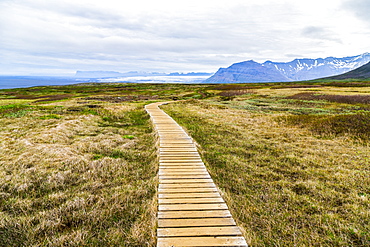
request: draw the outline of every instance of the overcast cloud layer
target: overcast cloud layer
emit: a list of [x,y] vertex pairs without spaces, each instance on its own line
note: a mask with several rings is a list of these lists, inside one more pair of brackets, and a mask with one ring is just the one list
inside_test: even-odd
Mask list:
[[332,56],[341,57],[370,52],[370,0],[277,0],[188,0],[184,1],[164,0],[138,0],[132,1],[102,0],[49,0],[0,0],[0,74],[17,74],[21,75],[36,74],[72,74],[77,70],[112,70],[122,72],[132,71],[185,72],[195,71],[214,72],[220,67],[227,67],[233,63],[251,59],[261,62],[266,60],[283,61],[306,57],[313,58]]

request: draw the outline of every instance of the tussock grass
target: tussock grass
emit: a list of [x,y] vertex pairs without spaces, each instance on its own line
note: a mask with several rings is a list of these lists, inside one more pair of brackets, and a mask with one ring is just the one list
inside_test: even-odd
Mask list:
[[[81,107],[73,100],[62,102],[60,107],[55,104],[26,106],[20,105],[3,105],[0,126],[0,246],[155,246],[156,176],[156,156],[155,139],[150,123],[141,103],[129,103],[125,105],[109,103],[103,103],[91,114],[87,111],[88,107]],[[9,118],[7,116],[28,108],[33,108],[27,115]],[[69,111],[73,106],[75,111]]]
[[307,129],[294,127],[277,122],[275,117],[287,114],[286,112],[265,113],[264,111],[250,111],[246,109],[234,109],[233,105],[226,104],[221,107],[218,102],[192,101],[166,105],[162,107],[181,124],[185,127],[200,145],[202,155],[213,178],[222,191],[234,217],[243,228],[248,243],[253,246],[370,246],[370,208],[369,204],[370,172],[369,168],[370,156],[367,145],[358,145],[344,137],[329,139],[319,139],[312,135]]

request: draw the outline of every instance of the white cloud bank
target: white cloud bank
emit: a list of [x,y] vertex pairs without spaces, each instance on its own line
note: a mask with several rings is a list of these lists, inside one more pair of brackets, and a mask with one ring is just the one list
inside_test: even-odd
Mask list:
[[367,14],[370,7],[368,0],[311,0],[307,1],[285,0],[280,1],[266,0],[189,0],[185,1],[149,0],[122,1],[110,0],[66,0],[62,1],[26,0],[0,0],[0,74],[60,74],[73,73],[77,70],[113,70],[123,72],[135,70],[142,71],[182,72],[195,71],[212,72],[236,62],[252,59],[262,62],[268,59],[278,61],[287,61],[297,57],[318,57],[355,55],[370,51],[369,47],[370,33],[369,29],[370,19]]

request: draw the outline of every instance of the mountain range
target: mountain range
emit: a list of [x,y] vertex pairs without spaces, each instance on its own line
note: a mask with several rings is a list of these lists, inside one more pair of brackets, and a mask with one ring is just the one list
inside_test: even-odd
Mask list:
[[342,74],[358,68],[367,63],[370,62],[370,53],[365,53],[357,56],[338,58],[333,57],[313,59],[296,59],[290,62],[277,62],[267,61],[263,63],[259,63],[251,60],[234,64],[227,68],[221,68],[213,75],[204,81],[207,83],[225,83],[254,82],[278,82],[299,81],[310,80]]
[[213,74],[211,73],[200,72],[180,73],[176,72],[170,73],[152,72],[148,72],[132,71],[123,73],[114,71],[76,71],[75,76],[75,78],[108,78],[129,77],[139,77],[160,76],[209,76]]

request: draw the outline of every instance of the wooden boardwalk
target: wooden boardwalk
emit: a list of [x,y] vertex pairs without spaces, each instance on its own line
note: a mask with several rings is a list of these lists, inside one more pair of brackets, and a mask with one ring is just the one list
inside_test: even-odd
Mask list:
[[164,103],[154,103],[146,106],[147,111],[151,117],[159,137],[160,146],[158,202],[159,203],[158,214],[157,247],[172,246],[248,246],[240,230],[236,225],[230,213],[226,204],[220,195],[201,158],[191,137],[169,116],[157,107]]

